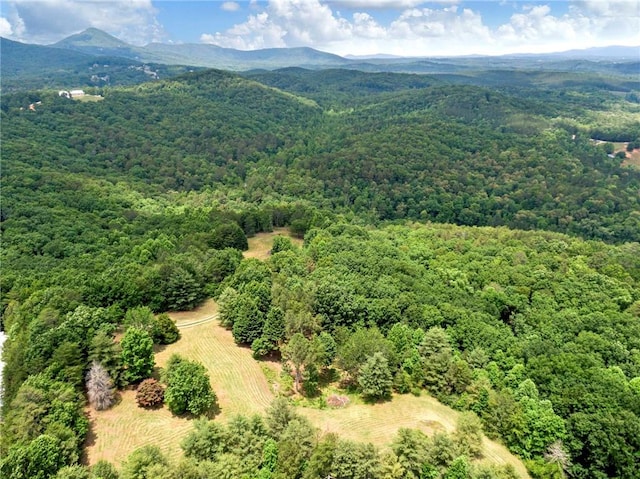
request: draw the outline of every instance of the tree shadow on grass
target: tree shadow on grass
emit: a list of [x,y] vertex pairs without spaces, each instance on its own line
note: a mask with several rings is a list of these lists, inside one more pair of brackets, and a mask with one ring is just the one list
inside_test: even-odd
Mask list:
[[214,404],[205,412],[199,415],[194,414],[187,412],[181,414],[177,414],[169,410],[174,417],[186,419],[191,420],[195,420],[201,418],[205,418],[211,420],[215,419],[215,417],[221,414],[222,410],[217,400],[216,400]]
[[364,403],[368,405],[372,405],[383,404],[391,401],[392,399],[392,395],[386,395],[388,396],[377,397],[365,396],[361,396],[362,398]]

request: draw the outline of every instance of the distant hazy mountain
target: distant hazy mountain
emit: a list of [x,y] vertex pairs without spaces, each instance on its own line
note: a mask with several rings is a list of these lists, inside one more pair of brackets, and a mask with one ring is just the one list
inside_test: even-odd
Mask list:
[[621,59],[635,61],[640,61],[640,46],[607,46],[605,47],[599,47],[577,50],[572,50],[550,54],[550,55],[558,57],[594,59],[607,59],[611,60],[616,59]]
[[314,68],[340,66],[349,64],[348,60],[336,55],[315,50],[311,48],[280,48],[245,51],[226,48],[208,44],[165,44],[153,43],[137,50],[142,60],[164,63],[178,63],[234,70],[245,70],[258,68],[271,69],[295,66]]
[[350,61],[339,56],[308,48],[283,48],[246,51],[225,48],[208,44],[170,44],[152,43],[142,47],[132,46],[98,29],[90,28],[80,33],[74,34],[50,46],[96,55],[119,56],[146,62],[187,65],[235,70],[245,70],[257,68],[272,69],[293,66],[301,66],[311,68],[345,66]]
[[118,55],[91,54],[88,44],[89,52],[85,52],[47,46],[27,44],[0,38],[0,48],[2,52],[1,77],[1,88],[3,92],[49,88],[68,89],[78,87],[94,86],[131,85],[184,73],[195,68],[182,66],[144,63]]
[[388,54],[384,54],[378,53],[380,54],[360,55],[353,55],[349,54],[344,57],[345,58],[353,60],[384,59],[398,59],[407,58],[401,56]]
[[[486,73],[517,69],[525,71],[585,72],[621,76],[627,81],[634,81],[626,87],[636,89],[635,77],[640,73],[640,47],[627,47],[613,46],[540,55],[411,58],[380,54],[363,57],[346,58],[309,48],[279,48],[248,51],[225,48],[209,44],[170,44],[152,43],[143,47],[133,46],[94,27],[48,46],[23,44],[2,39],[2,91],[55,87],[73,83],[79,86],[97,86],[138,83],[202,67],[237,71],[270,70],[292,67],[300,67],[312,70],[335,68],[357,70],[368,72],[391,72],[442,75],[456,75],[455,81],[476,83],[480,79],[493,82],[493,76]],[[486,72],[481,79],[478,72]]]
[[137,58],[136,48],[101,30],[94,28],[88,28],[82,32],[70,36],[50,46],[52,47],[78,51],[89,54],[94,55],[119,56],[129,58]]

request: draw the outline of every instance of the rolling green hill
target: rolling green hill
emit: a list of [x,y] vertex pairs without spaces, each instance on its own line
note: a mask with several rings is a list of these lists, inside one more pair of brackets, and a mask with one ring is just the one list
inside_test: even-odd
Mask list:
[[[370,398],[372,371],[385,370],[382,399],[392,393],[428,393],[454,408],[475,413],[485,431],[523,458],[533,477],[559,477],[565,467],[574,477],[633,479],[638,467],[640,417],[638,320],[639,308],[640,171],[625,165],[604,140],[636,143],[640,129],[640,107],[630,91],[593,87],[594,75],[563,72],[527,82],[519,71],[506,80],[469,85],[430,76],[288,69],[239,75],[219,70],[198,71],[147,83],[103,89],[104,101],[86,104],[62,98],[50,90],[3,94],[0,113],[2,121],[2,325],[10,334],[6,343],[0,472],[23,471],[46,450],[57,460],[43,478],[78,459],[89,430],[84,411],[84,376],[92,359],[100,354],[121,388],[127,382],[113,334],[146,306],[156,312],[191,309],[212,295],[221,303],[220,318],[238,344],[252,346],[257,356],[284,357],[302,382],[300,401],[313,407],[326,407],[312,398],[314,382],[321,398],[333,393]],[[270,450],[297,451],[303,434],[309,465],[316,450],[361,451],[353,457],[382,461],[376,450],[348,442],[334,448],[301,422],[280,437],[254,418],[251,426],[230,426],[259,438],[221,429],[226,449],[186,467],[209,467],[209,478],[228,465],[256,474],[264,453],[232,445],[236,433],[254,445],[270,439]],[[427,438],[407,432],[404,438],[421,451],[418,469],[442,476],[452,467],[470,467],[448,435]],[[265,263],[240,255],[248,236],[286,226],[305,241],[303,249],[281,238]],[[410,469],[397,442],[383,459],[401,472]],[[509,471],[470,469],[472,477],[509,478]],[[299,456],[281,453],[273,461],[281,468]],[[280,387],[291,390],[292,375],[285,370]],[[572,463],[548,460],[550,451]]]

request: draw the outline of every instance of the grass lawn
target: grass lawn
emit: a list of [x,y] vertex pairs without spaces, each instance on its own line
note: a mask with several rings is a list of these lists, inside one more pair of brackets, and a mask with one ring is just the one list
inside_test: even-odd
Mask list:
[[[389,443],[400,428],[412,428],[419,429],[429,435],[439,432],[452,432],[455,428],[458,412],[440,403],[426,393],[418,397],[408,394],[404,395],[394,395],[392,401],[371,405],[354,403],[340,409],[326,409],[298,408],[299,412],[305,416],[324,433],[334,432],[346,439],[364,442],[370,442],[383,449]],[[483,443],[484,449],[482,463],[512,464],[522,478],[529,478],[524,464],[503,446],[485,437]]]
[[[249,349],[238,347],[233,340],[231,332],[220,326],[217,320],[200,322],[214,316],[218,307],[213,301],[209,301],[201,307],[191,312],[170,313],[181,328],[181,339],[175,344],[159,348],[156,353],[156,365],[162,367],[173,352],[190,359],[200,361],[209,370],[212,386],[218,397],[220,412],[218,418],[225,420],[235,414],[245,414],[262,413],[274,397],[259,363],[253,360]],[[138,407],[135,402],[135,391],[124,391],[119,404],[107,411],[90,411],[92,429],[87,442],[86,459],[90,465],[103,458],[119,464],[136,448],[149,444],[156,444],[170,457],[175,458],[180,455],[179,441],[192,429],[192,420],[173,416],[166,407],[156,410],[146,410]],[[188,324],[198,322],[192,326]]]
[[85,102],[95,102],[104,100],[104,97],[103,97],[99,95],[90,95],[86,94],[83,96],[73,98],[74,101]]

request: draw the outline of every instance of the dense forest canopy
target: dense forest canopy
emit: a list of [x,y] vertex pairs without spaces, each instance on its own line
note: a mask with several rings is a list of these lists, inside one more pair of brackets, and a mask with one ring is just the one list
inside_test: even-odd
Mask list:
[[[256,356],[279,355],[293,367],[294,388],[305,395],[317,395],[318,377],[333,367],[344,373],[348,386],[370,400],[383,400],[391,394],[426,391],[452,407],[475,414],[488,434],[525,459],[533,477],[563,477],[564,470],[579,478],[633,478],[640,466],[640,170],[626,164],[609,141],[640,145],[640,112],[636,85],[629,78],[546,72],[525,78],[521,71],[499,80],[493,72],[464,83],[439,76],[288,69],[237,75],[215,69],[133,86],[95,90],[105,99],[90,103],[61,98],[55,91],[34,91],[2,96],[2,326],[10,334],[3,352],[3,416],[0,470],[9,477],[54,477],[58,469],[78,463],[88,424],[83,412],[87,372],[91,378],[90,397],[109,405],[111,391],[144,380],[153,369],[152,345],[176,341],[179,334],[170,320],[154,313],[192,308],[211,296],[221,304],[221,318],[238,343],[251,346]],[[262,439],[247,457],[247,477],[297,477],[334,471],[331,460],[320,468],[322,451],[348,450],[353,464],[369,463],[368,476],[345,471],[338,477],[391,477],[379,472],[388,461],[403,461],[403,440],[422,452],[414,477],[508,477],[508,471],[475,470],[469,449],[450,446],[461,455],[444,460],[438,453],[451,438],[400,437],[385,458],[361,444],[336,445],[337,437],[315,442],[309,425],[297,419],[289,432],[266,429],[261,419],[252,418],[252,434]],[[203,410],[216,402],[200,365],[177,358],[162,379],[169,389],[167,403],[178,412]],[[226,437],[210,455],[182,446],[197,461],[192,477],[215,477],[234,457],[238,433],[200,422],[193,433]],[[284,226],[305,240],[303,249],[280,237],[266,262],[241,258],[249,236]],[[136,460],[170,467],[153,450],[128,459],[123,477],[136,477]],[[139,401],[150,404],[163,400],[157,384],[148,384]],[[186,374],[202,387],[195,393],[179,380]],[[301,443],[308,444],[294,456],[286,453]],[[175,399],[190,393],[195,405]],[[127,330],[121,341],[114,341],[114,332]]]

